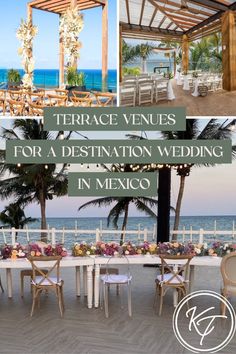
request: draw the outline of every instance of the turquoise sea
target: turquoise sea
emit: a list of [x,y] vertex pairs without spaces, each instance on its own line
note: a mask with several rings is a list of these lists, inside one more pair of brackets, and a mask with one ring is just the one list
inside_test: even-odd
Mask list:
[[[95,230],[98,228],[107,229],[107,222],[106,218],[90,217],[85,217],[81,218],[48,218],[47,220],[49,228],[55,228],[58,230],[65,228],[65,244],[69,249],[74,242],[88,241],[90,242],[95,241],[95,232],[88,235],[82,234],[75,235],[70,233],[67,233],[66,230],[75,230],[76,225],[77,223],[77,229],[84,230]],[[182,216],[180,224],[180,231],[184,226],[188,231],[191,226],[193,230],[200,230],[200,227],[206,231],[209,230],[214,230],[215,225],[215,221],[217,230],[227,230],[231,231],[233,226],[234,221],[236,226],[236,216]],[[145,227],[150,231],[149,240],[152,241],[152,232],[156,224],[156,220],[148,217],[129,217],[127,230],[138,230],[138,226],[139,224],[142,231]],[[108,237],[103,235],[103,240],[113,240],[118,241],[121,234],[115,235],[111,232]],[[29,229],[40,229],[40,218],[38,221],[29,225]],[[18,237],[19,242],[25,243],[26,239],[26,236],[20,233]],[[126,239],[137,240],[137,235],[128,235]],[[62,235],[56,232],[56,240],[60,243]],[[37,234],[31,234],[30,238],[32,241],[37,239]],[[0,245],[3,241],[3,236],[0,229]],[[8,242],[10,242],[10,234],[6,234]],[[216,237],[223,240],[224,236],[221,235]],[[173,225],[173,217],[171,217],[171,229]],[[118,228],[121,228],[122,217]],[[113,230],[112,226],[110,226],[109,230]],[[230,236],[226,238],[232,237]]]
[[[36,69],[34,72],[34,84],[36,87],[47,88],[54,88],[59,86],[59,70],[55,69]],[[101,70],[91,70],[88,69],[84,70],[79,70],[85,73],[85,77],[86,85],[86,89],[91,90],[101,90],[102,86],[102,74]],[[108,90],[111,92],[116,92],[117,88],[117,70],[108,70]],[[0,69],[0,85],[7,82],[7,69]],[[21,76],[23,76],[24,72],[23,70],[19,69]]]

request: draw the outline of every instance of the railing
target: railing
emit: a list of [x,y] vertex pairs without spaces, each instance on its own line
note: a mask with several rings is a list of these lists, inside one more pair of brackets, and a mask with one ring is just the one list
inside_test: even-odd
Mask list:
[[[73,229],[64,229],[49,228],[44,230],[38,229],[14,229],[16,228],[6,229],[2,228],[0,231],[0,243],[10,244],[14,245],[19,239],[19,235],[23,235],[28,243],[38,239],[41,234],[45,234],[47,241],[54,245],[58,242],[64,244],[73,243],[77,241],[80,236],[80,241],[97,242],[103,240],[107,242],[116,240],[116,236],[123,234],[123,240],[142,241],[156,241],[156,227],[155,223],[152,231],[146,228],[142,229],[138,225],[138,230],[112,230],[102,229],[102,227],[90,230],[85,230],[77,228]],[[236,241],[236,232],[234,222],[233,224],[232,230],[205,230],[201,228],[200,230],[193,230],[191,226],[189,230],[184,228],[181,230],[170,232],[173,241],[173,235],[177,235],[178,241],[200,243],[217,241],[228,242]],[[70,239],[66,236],[73,236]]]
[[[59,86],[59,70],[37,70],[37,68],[34,72],[34,86],[41,88],[53,89]],[[85,70],[85,81],[86,89],[89,90],[100,91],[102,88],[102,73],[99,71]],[[108,72],[107,89],[112,92],[117,92],[117,79],[115,71],[112,70]],[[7,82],[7,70],[0,69],[0,85]],[[23,70],[19,70],[22,77],[24,73]]]

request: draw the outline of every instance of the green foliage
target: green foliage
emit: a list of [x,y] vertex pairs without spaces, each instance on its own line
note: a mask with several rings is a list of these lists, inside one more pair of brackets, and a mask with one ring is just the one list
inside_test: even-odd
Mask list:
[[123,70],[123,75],[140,75],[141,73],[141,69],[138,67],[124,67]]
[[85,86],[85,76],[83,72],[78,72],[76,68],[72,67],[68,67],[66,76],[67,84],[70,86]]
[[138,54],[136,50],[136,47],[128,44],[128,43],[123,40],[122,45],[122,59],[123,65],[132,64],[138,56]]
[[[58,169],[58,165],[54,164],[45,165],[43,164],[22,164],[19,166],[15,164],[7,164],[5,161],[6,150],[0,150],[0,174],[2,178],[0,180],[0,199],[5,200],[12,198],[20,205],[25,206],[32,203],[36,203],[40,204],[41,216],[41,229],[47,229],[46,218],[46,201],[51,200],[55,197],[60,197],[67,194],[68,184],[68,176],[64,173],[67,165],[64,165]],[[15,119],[13,122],[12,128],[1,128],[1,134],[2,138],[8,140],[55,140],[58,136],[53,135],[52,132],[45,131],[41,121],[34,119],[30,120],[20,119]],[[68,140],[70,138],[71,132],[66,135],[65,139]],[[42,241],[44,238],[44,234],[42,233]]]
[[17,83],[21,81],[21,77],[19,71],[14,69],[10,69],[9,71],[8,69],[7,76],[7,81],[10,83]]
[[218,72],[222,70],[222,52],[221,47],[222,39],[220,33],[216,33],[207,37],[205,37],[198,41],[191,43],[190,50],[190,70],[196,70],[200,69],[206,71],[214,71]]
[[30,223],[37,221],[37,219],[34,219],[30,217],[26,217],[23,209],[19,203],[12,203],[7,206],[4,209],[0,214],[0,221],[8,227],[15,227],[16,229],[20,229],[24,228],[24,226]]
[[138,45],[135,47],[136,49],[137,56],[143,59],[143,60],[147,60],[149,56],[153,53],[153,49],[156,47],[151,43],[150,45],[147,41],[146,43]]

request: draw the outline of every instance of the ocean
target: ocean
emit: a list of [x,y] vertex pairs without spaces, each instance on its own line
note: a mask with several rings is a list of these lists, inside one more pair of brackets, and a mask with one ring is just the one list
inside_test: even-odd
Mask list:
[[[55,228],[59,230],[65,229],[65,244],[68,249],[70,249],[73,243],[84,241],[90,242],[95,241],[95,233],[87,235],[88,234],[83,234],[75,235],[70,233],[66,233],[66,230],[74,230],[77,223],[77,229],[84,230],[95,230],[100,227],[102,222],[102,229],[107,229],[107,222],[106,218],[92,217],[83,217],[81,218],[48,218],[47,221],[49,228]],[[214,230],[215,224],[217,230],[226,230],[231,231],[233,227],[233,222],[236,226],[236,216],[183,216],[181,219],[179,230],[185,229],[188,230],[192,227],[192,229],[199,231],[201,227],[202,229],[210,231]],[[140,229],[143,230],[147,228],[150,232],[148,239],[152,242],[152,232],[156,224],[156,220],[148,217],[129,217],[128,221],[127,230],[138,230],[138,225],[140,225]],[[109,240],[119,241],[120,234],[116,235],[111,233],[108,237],[104,234],[102,238],[104,241]],[[33,223],[28,226],[29,229],[40,229],[40,218],[38,221]],[[20,234],[18,236],[18,242],[24,244],[26,241],[26,234]],[[137,235],[127,235],[127,239],[137,241]],[[36,234],[30,233],[30,240],[34,241],[38,238]],[[56,241],[61,242],[62,235],[56,232]],[[0,244],[3,244],[3,236],[0,229]],[[7,242],[10,242],[11,238],[11,234],[6,234]],[[174,218],[171,216],[171,229],[173,226]],[[224,240],[224,236],[220,235],[216,238]],[[121,227],[122,219],[121,217],[119,224],[119,230]],[[195,241],[197,242],[198,237],[196,235]],[[112,225],[108,229],[113,230]]]
[[[34,86],[42,88],[54,88],[59,86],[59,70],[55,69],[36,69],[34,72]],[[102,70],[82,70],[82,69],[78,71],[84,72],[85,76],[86,85],[86,89],[91,90],[101,90],[102,86]],[[108,70],[108,91],[113,92],[117,92],[117,70]],[[0,69],[0,85],[7,82],[7,69]],[[21,69],[18,69],[22,77],[25,72]]]

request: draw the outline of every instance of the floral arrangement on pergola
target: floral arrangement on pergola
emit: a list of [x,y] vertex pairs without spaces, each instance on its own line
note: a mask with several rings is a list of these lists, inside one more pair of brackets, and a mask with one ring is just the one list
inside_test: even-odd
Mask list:
[[22,79],[24,89],[31,89],[33,86],[33,76],[34,66],[35,62],[33,56],[33,40],[35,36],[36,36],[38,32],[38,28],[31,23],[30,21],[26,20],[27,21],[22,20],[19,28],[16,33],[17,38],[21,41],[21,46],[18,50],[18,54],[23,57],[22,58],[22,64],[25,71],[25,73]]
[[74,8],[68,8],[65,13],[61,16],[60,21],[60,26],[59,28],[60,36],[64,45],[65,53],[67,57],[67,65],[71,67],[76,65],[80,53],[79,52],[82,45],[78,39],[79,35],[82,30],[84,26],[83,15],[79,12],[78,5]]

